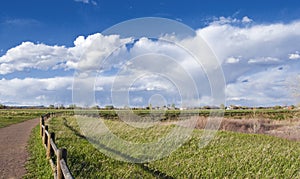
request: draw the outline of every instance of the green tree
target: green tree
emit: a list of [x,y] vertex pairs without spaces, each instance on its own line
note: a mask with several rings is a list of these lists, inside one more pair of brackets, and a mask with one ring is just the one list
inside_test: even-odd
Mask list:
[[99,109],[101,108],[97,105],[96,105],[91,108],[93,109]]
[[76,107],[76,105],[74,104],[70,104],[68,108],[71,109],[75,109]]
[[220,109],[225,109],[225,105],[223,104],[221,104],[220,107]]
[[281,106],[277,105],[272,108],[276,110],[283,108]]
[[112,105],[107,105],[106,104],[105,109],[110,110],[114,109],[114,106]]
[[5,105],[1,104],[0,105],[0,109],[4,109],[5,107]]

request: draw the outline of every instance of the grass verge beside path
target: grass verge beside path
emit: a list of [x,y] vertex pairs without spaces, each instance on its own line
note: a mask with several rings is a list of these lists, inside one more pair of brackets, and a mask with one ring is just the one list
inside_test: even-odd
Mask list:
[[23,177],[27,179],[40,178],[53,178],[52,171],[49,162],[46,158],[46,151],[42,144],[42,140],[39,132],[39,126],[38,126],[33,129],[30,138],[28,145],[28,149],[30,158],[26,164],[26,166],[27,174]]

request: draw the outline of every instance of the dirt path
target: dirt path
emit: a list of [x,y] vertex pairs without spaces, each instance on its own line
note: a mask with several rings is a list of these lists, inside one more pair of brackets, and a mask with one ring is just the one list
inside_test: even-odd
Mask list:
[[20,123],[16,124],[0,129],[0,143],[1,141],[0,148],[0,178],[3,179],[22,178],[23,175],[26,174],[25,164],[27,160],[28,154],[26,149],[27,143],[29,139],[31,131],[38,123],[39,119],[30,120]]

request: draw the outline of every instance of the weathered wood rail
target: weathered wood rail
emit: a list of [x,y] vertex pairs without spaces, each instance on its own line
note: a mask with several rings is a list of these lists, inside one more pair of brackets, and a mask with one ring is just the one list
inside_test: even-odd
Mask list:
[[51,132],[51,134],[48,130],[48,125],[45,125],[45,120],[47,120],[57,114],[54,113],[49,113],[42,115],[40,119],[40,136],[41,134],[43,144],[46,149],[46,156],[50,163],[53,173],[54,178],[57,179],[72,179],[74,178],[71,173],[68,167],[67,162],[67,150],[64,148],[60,148],[58,149],[55,143],[55,133]]

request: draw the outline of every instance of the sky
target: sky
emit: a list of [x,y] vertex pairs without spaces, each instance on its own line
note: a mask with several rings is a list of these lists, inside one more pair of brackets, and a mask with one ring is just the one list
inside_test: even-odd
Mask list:
[[[226,1],[218,1],[214,0],[160,1],[130,0],[119,1],[113,0],[6,0],[0,2],[0,103],[7,105],[70,105],[80,98],[82,105],[98,105],[103,106],[111,104],[119,106],[127,106],[170,105],[183,106],[188,103],[192,106],[215,105],[222,103],[227,105],[256,106],[265,106],[298,104],[300,100],[296,97],[300,72],[300,2],[296,0]],[[191,55],[174,43],[164,41],[172,38],[172,33],[154,39],[143,37],[136,39],[132,37],[125,37],[119,34],[104,34],[105,30],[119,23],[132,19],[145,17],[158,17],[170,19],[186,25],[194,30],[194,36],[172,40],[197,53],[197,49],[192,49],[202,40],[208,45],[215,56],[225,79],[219,78],[221,84],[224,79],[225,86],[215,87],[226,95],[223,101],[214,99],[211,79],[214,73],[215,66],[205,65],[210,63],[209,59],[204,59],[203,64],[196,64]],[[89,84],[77,82],[84,79],[89,80]],[[87,77],[82,78],[83,70]],[[86,96],[81,94],[91,93]],[[96,55],[91,56],[95,51]],[[91,101],[87,100],[91,96]]]

